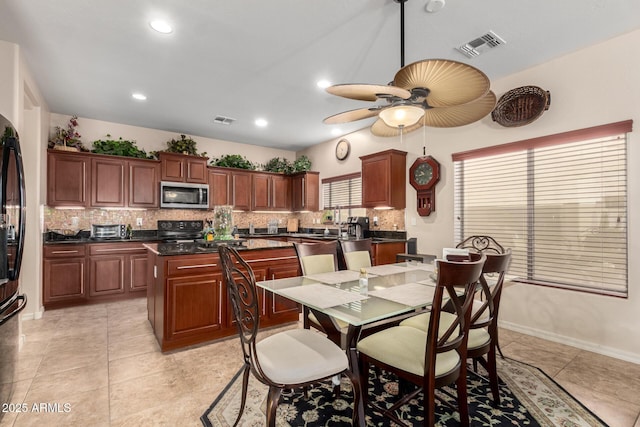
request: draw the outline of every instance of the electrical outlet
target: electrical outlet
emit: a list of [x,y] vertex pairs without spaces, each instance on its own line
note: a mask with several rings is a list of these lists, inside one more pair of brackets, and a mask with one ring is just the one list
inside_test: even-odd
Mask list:
[[412,226],[416,226],[416,219],[417,218],[413,217],[411,219],[411,224]]
[[136,221],[136,225],[141,227],[143,224],[143,219],[141,218],[137,218]]

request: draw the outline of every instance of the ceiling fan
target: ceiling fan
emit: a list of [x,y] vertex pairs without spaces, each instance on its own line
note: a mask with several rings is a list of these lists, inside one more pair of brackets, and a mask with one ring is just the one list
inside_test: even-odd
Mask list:
[[393,0],[401,5],[401,67],[389,85],[361,84],[339,84],[331,86],[326,89],[330,94],[362,101],[383,101],[371,107],[352,110],[333,115],[324,119],[324,123],[329,124],[345,123],[378,116],[378,120],[371,126],[371,132],[377,136],[387,137],[410,132],[425,126],[446,128],[466,125],[482,119],[494,109],[496,102],[496,96],[490,89],[490,81],[484,73],[474,67],[457,61],[442,59],[426,59],[404,66],[404,3],[408,0]]

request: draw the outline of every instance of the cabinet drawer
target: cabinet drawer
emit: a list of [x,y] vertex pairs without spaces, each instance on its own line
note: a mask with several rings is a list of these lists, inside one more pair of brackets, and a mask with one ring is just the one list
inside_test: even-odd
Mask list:
[[62,245],[45,245],[43,250],[44,258],[59,258],[80,257],[84,257],[86,253],[86,245],[77,245],[66,244]]
[[204,257],[192,258],[183,258],[183,257],[167,260],[167,275],[170,276],[191,275],[209,273],[216,271],[220,271],[221,267],[218,256],[202,256]]
[[143,243],[139,242],[128,242],[124,243],[109,243],[89,244],[89,254],[93,256],[98,255],[106,255],[129,254],[146,253],[146,249],[143,247]]

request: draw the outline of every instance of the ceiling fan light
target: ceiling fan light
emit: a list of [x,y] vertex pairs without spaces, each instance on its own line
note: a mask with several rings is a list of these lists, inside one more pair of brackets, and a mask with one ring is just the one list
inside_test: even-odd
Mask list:
[[424,115],[424,109],[416,106],[406,105],[402,105],[389,108],[383,110],[379,113],[379,117],[383,120],[385,124],[391,127],[398,128],[410,126],[416,124]]

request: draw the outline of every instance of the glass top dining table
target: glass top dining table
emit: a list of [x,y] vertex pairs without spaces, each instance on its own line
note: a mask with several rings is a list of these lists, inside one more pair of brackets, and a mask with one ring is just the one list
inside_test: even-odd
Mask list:
[[[430,306],[432,302],[435,289],[436,278],[433,265],[412,261],[401,263],[368,267],[368,287],[361,290],[359,280],[359,271],[346,270],[312,275],[262,281],[257,282],[257,286],[304,305],[313,313],[323,326],[332,325],[336,330],[338,338],[344,333],[331,318],[339,319],[349,324],[346,333],[346,351],[352,371],[359,376],[359,366],[356,346],[362,331],[394,320],[402,316],[412,315],[414,311]],[[364,408],[361,399],[358,408],[360,425],[364,425]],[[360,384],[361,394],[367,388]]]
[[355,326],[362,326],[430,305],[435,291],[435,277],[433,265],[416,262],[407,262],[371,267],[367,269],[368,279],[368,288],[360,290],[359,271],[344,270],[326,273],[256,282],[258,286],[306,306],[315,312],[320,312]]

